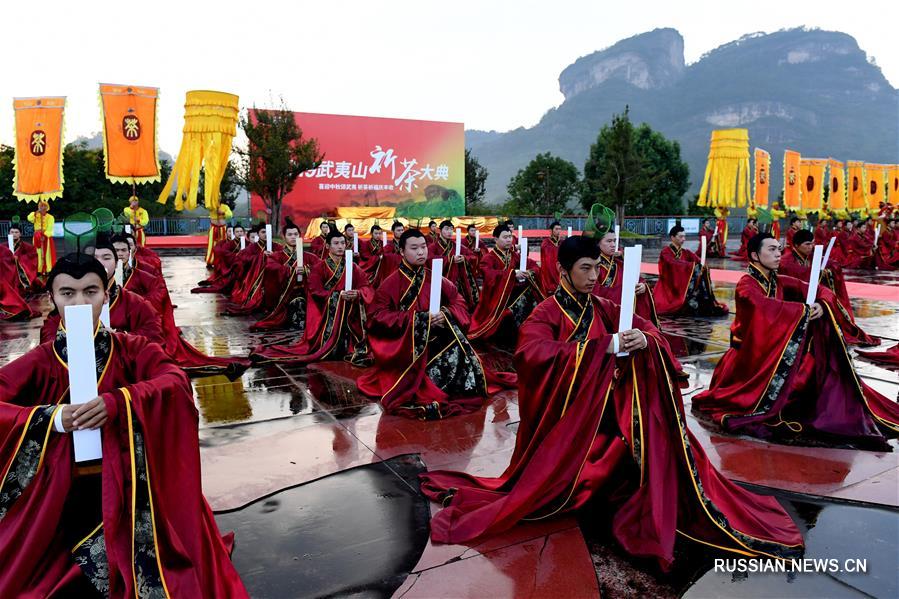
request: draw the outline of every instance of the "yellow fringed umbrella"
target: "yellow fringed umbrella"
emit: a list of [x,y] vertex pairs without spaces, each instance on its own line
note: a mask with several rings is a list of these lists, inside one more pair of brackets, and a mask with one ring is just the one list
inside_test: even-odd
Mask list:
[[749,159],[749,135],[747,129],[712,130],[709,157],[698,201],[698,206],[740,207],[746,205],[749,199],[750,166]]
[[189,91],[186,95],[183,139],[179,153],[171,174],[157,201],[165,205],[176,179],[178,184],[175,196],[175,206],[177,210],[191,210],[196,208],[201,166],[205,168],[204,201],[206,208],[213,211],[218,209],[220,196],[220,185],[226,169],[238,120],[238,96],[230,93],[211,91]]

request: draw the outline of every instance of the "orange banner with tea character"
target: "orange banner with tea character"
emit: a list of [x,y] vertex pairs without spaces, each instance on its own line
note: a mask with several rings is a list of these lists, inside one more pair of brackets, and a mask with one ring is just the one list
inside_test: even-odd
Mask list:
[[755,170],[754,179],[754,205],[762,207],[767,207],[769,202],[770,176],[770,154],[766,151],[759,148],[754,148],[754,166]]
[[831,210],[844,210],[846,206],[846,193],[844,163],[831,159],[828,163],[830,175],[830,186],[828,198],[828,205]]
[[799,152],[789,150],[785,150],[784,155],[784,180],[783,195],[784,207],[790,210],[796,210],[800,209],[802,196],[800,177],[800,169],[801,157]]
[[63,125],[66,97],[42,97],[38,98],[14,98],[15,153],[13,194],[21,201],[37,201],[61,197],[63,193]]
[[100,84],[99,92],[102,111],[105,172],[107,178],[112,182],[137,184],[160,181],[156,127],[158,88],[128,85]]
[[899,165],[895,164],[889,166],[887,181],[888,191],[887,189],[888,199],[894,206],[899,205]]
[[864,162],[860,161],[848,161],[847,164],[848,169],[847,178],[848,206],[848,210],[859,210],[865,208],[865,177]]

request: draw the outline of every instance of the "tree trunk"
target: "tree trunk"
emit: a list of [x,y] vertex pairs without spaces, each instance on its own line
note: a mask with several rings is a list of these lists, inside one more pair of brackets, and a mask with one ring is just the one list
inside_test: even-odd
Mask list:
[[280,231],[282,223],[281,222],[281,211],[282,203],[281,199],[277,199],[273,198],[271,202],[271,212],[269,221],[272,225],[273,235],[278,235]]

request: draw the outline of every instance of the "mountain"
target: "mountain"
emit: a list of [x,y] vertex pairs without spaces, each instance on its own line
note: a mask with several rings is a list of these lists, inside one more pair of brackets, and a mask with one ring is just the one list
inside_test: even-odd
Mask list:
[[[851,36],[839,32],[799,29],[750,34],[710,51],[694,64],[685,65],[683,37],[675,29],[665,28],[637,35],[575,61],[560,73],[559,84],[565,102],[547,112],[536,126],[504,132],[466,131],[466,145],[488,170],[487,201],[494,204],[505,199],[508,180],[537,154],[548,151],[571,161],[581,169],[601,127],[628,105],[633,123],[644,122],[680,144],[682,155],[691,170],[691,195],[698,192],[704,172],[712,129],[740,127],[749,129],[751,147],[760,147],[771,153],[772,180],[782,182],[782,156],[785,148],[797,150],[804,156],[886,163],[899,163],[899,94]],[[777,196],[781,183],[772,186],[772,196]]]

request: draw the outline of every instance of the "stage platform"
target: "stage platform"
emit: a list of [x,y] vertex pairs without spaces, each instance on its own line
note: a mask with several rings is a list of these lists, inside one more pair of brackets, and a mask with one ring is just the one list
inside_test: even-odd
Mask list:
[[[751,438],[726,435],[690,417],[690,397],[708,385],[712,370],[728,346],[730,317],[664,319],[663,329],[690,377],[685,397],[689,425],[713,463],[726,476],[757,491],[776,495],[803,527],[810,558],[854,557],[868,559],[869,574],[736,575],[712,572],[713,558],[737,556],[701,551],[690,545],[679,551],[679,566],[665,575],[650,563],[627,557],[588,513],[515,526],[508,532],[465,545],[435,545],[428,540],[427,515],[439,508],[420,499],[416,474],[422,470],[461,469],[474,475],[496,476],[506,468],[514,446],[519,417],[518,394],[511,390],[495,396],[478,412],[432,423],[384,415],[379,405],[357,394],[354,382],[360,371],[343,363],[254,367],[233,383],[222,376],[194,379],[205,493],[224,529],[237,531],[234,560],[253,597],[351,596],[413,598],[458,597],[526,597],[899,596],[896,567],[899,533],[899,444],[892,442],[893,452],[770,444]],[[162,262],[179,323],[187,339],[203,351],[217,355],[245,355],[254,345],[295,341],[292,333],[247,333],[251,319],[220,316],[225,302],[216,296],[188,292],[207,272],[199,256],[166,256]],[[850,292],[860,326],[883,338],[885,348],[899,340],[899,273],[850,273],[851,284],[875,298]],[[40,319],[24,323],[0,323],[0,365],[36,346]],[[869,384],[893,399],[899,390],[897,374],[856,358],[859,375]],[[743,267],[724,260],[713,269],[719,296],[733,310],[733,282]],[[508,353],[492,351],[493,360],[510,361]],[[47,312],[45,299],[33,303]]]

